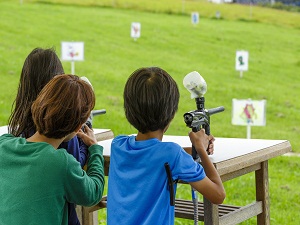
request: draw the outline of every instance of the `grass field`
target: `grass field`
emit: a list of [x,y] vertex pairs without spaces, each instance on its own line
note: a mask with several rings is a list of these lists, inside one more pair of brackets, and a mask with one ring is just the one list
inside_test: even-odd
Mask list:
[[[107,114],[95,118],[94,127],[111,128],[116,135],[123,133],[128,134],[136,131],[126,122],[122,106],[122,95],[124,84],[128,76],[136,69],[143,66],[160,66],[170,73],[178,83],[181,95],[179,110],[166,134],[186,135],[189,130],[184,124],[182,114],[195,108],[195,104],[181,83],[183,78],[189,71],[198,70],[207,82],[206,107],[210,108],[222,105],[227,109],[223,113],[215,115],[211,118],[211,131],[217,137],[246,137],[246,127],[231,125],[231,98],[245,99],[250,98],[256,100],[267,99],[267,125],[263,127],[252,127],[252,138],[269,139],[286,139],[290,141],[295,152],[300,152],[300,103],[298,99],[300,84],[300,41],[300,14],[291,13],[257,7],[253,7],[250,12],[250,6],[216,5],[201,1],[186,1],[183,11],[183,1],[156,1],[144,0],[141,5],[136,1],[104,1],[50,1],[23,1],[22,5],[17,1],[1,1],[0,2],[0,91],[0,125],[5,125],[9,116],[11,105],[16,93],[21,68],[25,58],[34,47],[55,47],[60,56],[60,41],[85,41],[85,61],[75,63],[75,74],[88,77],[94,86],[97,98],[96,109],[107,109]],[[299,157],[279,157],[270,161],[271,224],[296,224],[300,221],[299,208],[300,187],[299,178]],[[247,182],[254,180],[253,174],[225,183],[227,193],[226,204],[242,204],[255,198]],[[249,70],[240,78],[235,68],[235,51],[241,49],[248,50],[250,55],[249,62]],[[130,38],[130,24],[135,21],[142,23],[141,38],[136,41]],[[200,23],[196,26],[191,25],[189,11],[200,11]],[[180,187],[177,195],[189,198],[189,188]],[[71,73],[70,62],[63,62],[66,72]],[[213,17],[217,10],[221,11],[222,19],[218,20]],[[176,220],[176,224],[187,224],[187,221]],[[256,224],[253,219],[242,224]],[[100,214],[100,219],[106,216]]]

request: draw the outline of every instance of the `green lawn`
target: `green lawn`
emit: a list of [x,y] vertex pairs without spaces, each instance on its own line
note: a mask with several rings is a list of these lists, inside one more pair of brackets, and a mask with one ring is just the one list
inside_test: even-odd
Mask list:
[[[215,137],[246,137],[246,126],[232,126],[231,121],[232,98],[242,99],[267,100],[267,125],[263,127],[252,127],[252,138],[267,139],[286,139],[290,141],[295,152],[300,152],[300,103],[298,99],[300,84],[300,41],[300,14],[284,12],[264,8],[254,7],[250,16],[250,6],[216,5],[201,1],[186,1],[183,9],[182,1],[159,0],[144,0],[142,4],[138,4],[139,1],[118,1],[114,0],[92,1],[56,1],[64,4],[45,4],[47,1],[25,1],[21,6],[19,1],[1,1],[0,2],[0,125],[6,125],[10,113],[11,105],[15,95],[22,65],[26,56],[35,47],[55,47],[59,55],[61,54],[61,41],[85,41],[85,61],[75,63],[76,74],[88,77],[94,86],[97,98],[96,109],[106,108],[107,114],[94,118],[94,127],[111,128],[116,135],[132,133],[136,131],[129,125],[124,116],[122,95],[125,82],[128,76],[136,69],[143,66],[160,66],[170,73],[178,83],[181,95],[178,112],[167,133],[174,135],[186,135],[189,130],[183,122],[183,113],[195,109],[195,104],[181,83],[183,78],[189,71],[198,70],[208,83],[208,91],[206,95],[206,107],[211,108],[222,105],[226,108],[223,113],[215,115],[211,118],[211,130]],[[293,221],[299,221],[299,203],[293,200],[299,199],[299,158],[279,157],[270,161],[271,224],[298,224]],[[253,174],[225,183],[227,193],[226,204],[239,204],[255,199],[247,182],[253,180]],[[235,52],[242,49],[249,51],[249,69],[240,79],[239,72],[235,71]],[[142,26],[141,38],[135,41],[130,37],[130,22],[141,22]],[[200,22],[196,27],[191,24],[189,11],[200,11]],[[179,187],[178,196],[189,198],[189,188]],[[71,72],[70,62],[63,62],[66,73]],[[222,19],[217,21],[214,17],[216,10],[221,11]],[[249,220],[243,224],[255,224],[255,220]],[[187,224],[178,220],[176,224]],[[234,194],[236,188],[241,194]],[[85,4],[84,8],[79,4]]]

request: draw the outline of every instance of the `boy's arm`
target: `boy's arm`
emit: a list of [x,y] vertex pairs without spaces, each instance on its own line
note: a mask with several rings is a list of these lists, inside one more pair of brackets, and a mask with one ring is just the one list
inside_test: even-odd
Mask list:
[[206,150],[209,145],[209,150],[212,154],[213,150],[213,143],[209,144],[209,143],[214,141],[213,136],[207,136],[204,129],[199,130],[201,131],[195,132],[190,132],[189,135],[193,145],[197,151],[201,159],[201,163],[204,169],[207,176],[203,180],[195,182],[190,182],[191,186],[199,192],[206,198],[214,204],[220,204],[224,201],[226,194],[220,177],[216,169],[210,160],[206,151]]

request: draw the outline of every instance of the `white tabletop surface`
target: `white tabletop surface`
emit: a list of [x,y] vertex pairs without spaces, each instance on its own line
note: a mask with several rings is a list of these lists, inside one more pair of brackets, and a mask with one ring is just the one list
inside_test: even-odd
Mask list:
[[[285,142],[287,140],[277,140],[255,139],[231,138],[227,138],[215,137],[214,148],[215,150],[213,155],[209,156],[214,164],[215,163],[223,161],[244,155],[266,148]],[[188,136],[182,136],[164,135],[163,140],[165,142],[174,142],[178,144],[184,148],[187,147],[191,147],[191,143]],[[104,147],[103,155],[110,156],[111,147],[111,143],[112,139],[97,142]],[[0,126],[0,135],[1,135],[9,132],[7,126]],[[107,132],[111,129],[104,129],[94,128],[95,133]]]
[[8,133],[8,126],[0,126],[0,135],[2,135],[6,133]]
[[[232,138],[215,137],[214,146],[214,154],[210,156],[213,163],[223,161],[254,152],[283,142],[286,140],[277,140],[255,139]],[[162,141],[172,141],[178,144],[183,147],[191,147],[191,143],[188,136],[173,136],[165,135]]]
[[[7,125],[5,126],[0,126],[0,135],[7,133],[8,133],[8,126]],[[103,129],[97,128],[93,128],[94,132],[96,133],[100,133],[110,131],[110,129]]]
[[[215,137],[214,148],[215,150],[213,155],[209,156],[214,164],[215,163],[223,161],[254,152],[266,148],[285,142],[287,140],[277,140],[255,139],[231,138],[225,138]],[[174,142],[178,144],[184,148],[187,147],[191,147],[191,143],[188,136],[180,136],[166,135],[163,137],[163,141],[168,142]],[[107,140],[97,142],[104,148],[103,155],[110,156],[112,138]]]
[[97,134],[110,131],[110,129],[105,129],[97,128],[93,128],[94,133]]

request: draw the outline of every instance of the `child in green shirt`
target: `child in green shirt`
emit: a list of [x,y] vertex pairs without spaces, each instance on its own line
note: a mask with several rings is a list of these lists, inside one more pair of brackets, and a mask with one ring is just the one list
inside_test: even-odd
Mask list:
[[[68,211],[67,202],[88,206],[97,204],[101,199],[104,187],[103,148],[98,145],[93,131],[86,126],[84,132],[80,129],[87,119],[95,104],[95,98],[94,93],[90,85],[75,75],[57,75],[44,87],[32,106],[32,116],[37,133],[27,139],[6,134],[0,137],[0,224],[37,224],[50,225],[57,224],[68,225]],[[73,138],[77,134],[89,148],[89,156],[86,173],[81,167],[79,162],[64,149],[57,149],[60,144]]]

